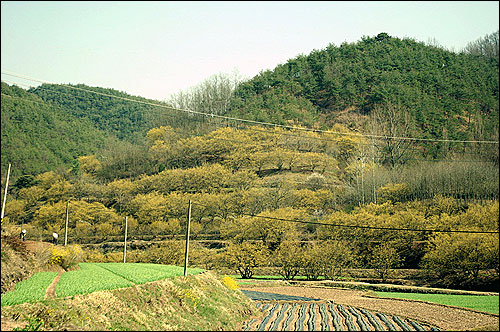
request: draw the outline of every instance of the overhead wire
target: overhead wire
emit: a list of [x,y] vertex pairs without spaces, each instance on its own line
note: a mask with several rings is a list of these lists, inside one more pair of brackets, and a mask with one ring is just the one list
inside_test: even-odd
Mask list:
[[[456,163],[465,162],[476,162],[474,163],[486,162],[483,160],[456,160],[434,159],[409,158],[404,159],[410,161],[431,162],[452,162]],[[237,140],[211,135],[206,138],[213,140],[219,140],[242,144],[251,145],[255,143],[253,142]],[[302,136],[294,134],[284,133],[278,133],[276,132],[270,133],[266,131],[268,133],[273,136],[278,135],[287,135],[295,137],[299,137],[307,139],[312,138],[317,138],[321,139],[321,137],[307,136]],[[71,94],[64,92],[50,89],[46,89],[52,92],[56,92],[62,94],[69,95]],[[7,95],[2,93],[2,95],[14,98],[26,99],[25,98],[20,97]],[[36,102],[40,103],[40,101],[25,99],[31,102]],[[321,184],[322,187],[329,187],[329,184]],[[298,151],[307,152],[312,152],[310,151],[298,149]],[[381,162],[382,158],[377,157],[377,162]],[[194,120],[202,122],[204,120],[199,120],[195,118],[191,120]],[[254,127],[249,127],[252,129],[262,131]],[[277,142],[269,144],[278,144]],[[330,184],[330,186],[335,186],[334,184]],[[325,138],[329,141],[331,139]],[[295,183],[300,184],[299,181]],[[166,115],[171,115],[167,113]]]
[[[165,105],[161,105],[137,100],[113,95],[103,93],[91,90],[76,87],[64,84],[60,84],[61,86],[96,94],[125,100],[133,102],[137,102],[156,107],[166,107],[173,110],[181,111],[185,111],[206,117],[212,117],[217,116],[223,118],[234,120],[243,120],[241,119],[233,118],[206,113],[180,109]],[[433,159],[411,158],[406,158],[405,160],[428,162],[484,162],[484,160],[456,160]],[[294,137],[298,137],[306,139],[315,139],[331,141],[334,140],[326,137],[306,136],[298,135],[285,132],[286,133],[270,133],[266,131],[266,132],[272,135],[285,135]],[[237,140],[214,136],[210,136],[207,138],[211,139],[228,141],[238,143],[250,144],[250,142],[241,141]],[[26,77],[21,75],[11,74],[3,72],[4,74],[31,80],[42,83],[46,83],[53,84],[49,82]],[[357,134],[340,132],[324,131],[317,130],[320,132],[339,135],[337,134],[364,136],[361,134]],[[448,142],[474,142],[479,143],[483,142],[498,143],[494,141],[470,141],[448,140],[444,140]],[[44,89],[52,92],[56,92],[62,94],[70,95],[70,94],[63,92],[50,89]],[[305,128],[299,127],[284,126],[294,130],[298,129],[301,130]],[[247,129],[260,131],[265,131],[255,127],[250,127],[245,129]],[[477,153],[463,152],[460,154],[475,154]],[[359,145],[372,145],[368,143],[359,143]],[[306,152],[314,152],[312,151],[302,150],[298,149],[299,151]],[[28,100],[32,102],[39,102],[34,100]],[[384,138],[393,138],[395,137],[390,137],[384,136]],[[363,135],[369,137],[374,135]],[[274,124],[265,123],[272,126]],[[382,159],[376,158],[380,161]],[[204,121],[195,119],[198,121]],[[278,127],[283,126],[277,125]]]
[[[246,130],[259,131],[266,132],[271,135],[286,136],[302,138],[307,139],[311,139],[329,141],[337,141],[334,139],[325,137],[305,136],[283,132],[280,133],[276,132],[270,133],[267,131],[254,127],[248,127],[244,129]],[[479,159],[475,160],[447,159],[434,159],[412,158],[405,158],[405,160],[411,161],[434,162],[484,162],[486,161]],[[254,143],[215,136],[209,136],[208,139],[225,141],[250,145]],[[41,101],[33,100],[20,97],[16,96],[7,95],[2,93],[2,95],[7,97],[26,100],[27,101],[37,103],[42,103]],[[49,89],[44,90],[61,94],[72,96],[74,96],[70,94],[65,92]],[[373,144],[369,143],[357,142],[356,145],[370,146]],[[477,152],[466,152],[466,151],[459,154],[464,154],[477,155]],[[303,152],[315,152],[315,151],[304,149],[298,149],[296,150]],[[189,120],[192,120],[200,122],[204,122],[204,120],[193,118]],[[167,113],[166,115],[174,117],[175,116]],[[156,107],[161,107],[161,105],[152,105]],[[20,85],[30,87],[29,85],[19,84]],[[274,144],[280,145],[280,143],[272,143]],[[10,82],[8,83],[15,84],[19,83],[15,83]],[[171,108],[175,110],[179,110],[180,109]],[[208,115],[206,112],[202,115]],[[376,158],[380,161],[382,158]],[[43,87],[39,87],[37,88],[44,89]],[[113,97],[121,98],[117,96],[113,96]],[[482,142],[480,141],[473,141],[476,142]],[[88,92],[94,92],[93,90]],[[347,135],[350,133],[344,133]],[[456,141],[459,142],[464,142],[462,141]],[[4,80],[2,81],[9,82]]]
[[[407,228],[385,227],[366,226],[358,225],[354,225],[338,224],[319,222],[309,221],[297,219],[291,219],[281,218],[266,216],[244,213],[240,213],[239,215],[250,216],[250,217],[267,219],[274,220],[307,224],[324,226],[335,227],[354,228],[367,229],[378,230],[401,231],[423,232],[440,233],[462,233],[485,234],[498,234],[500,231],[481,231],[459,230],[450,230],[428,229],[415,229]],[[194,202],[191,202],[191,204],[196,205],[207,207],[209,206]]]
[[461,140],[439,139],[394,136],[352,133],[339,132],[317,129],[284,125],[277,124],[260,121],[239,118],[210,113],[207,113],[193,110],[176,108],[168,105],[164,105],[110,94],[95,91],[74,86],[67,84],[58,84],[43,80],[33,78],[23,75],[7,71],[3,71],[0,73],[7,75],[41,83],[58,85],[73,89],[87,92],[118,99],[154,106],[176,110],[189,113],[235,121],[260,125],[290,129],[311,132],[323,133],[341,135],[345,135],[361,137],[367,137],[385,139],[392,139],[414,141],[441,142],[458,143],[474,143],[497,144],[500,143],[496,141],[474,140]]

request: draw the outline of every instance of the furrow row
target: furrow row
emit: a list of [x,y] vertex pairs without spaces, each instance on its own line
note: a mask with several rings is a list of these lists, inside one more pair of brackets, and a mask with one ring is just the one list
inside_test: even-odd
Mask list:
[[263,318],[259,320],[253,318],[243,325],[245,331],[436,331],[436,328],[404,318],[396,316],[389,316],[382,313],[374,313],[364,309],[328,302],[272,302],[256,302],[257,308],[263,312]]

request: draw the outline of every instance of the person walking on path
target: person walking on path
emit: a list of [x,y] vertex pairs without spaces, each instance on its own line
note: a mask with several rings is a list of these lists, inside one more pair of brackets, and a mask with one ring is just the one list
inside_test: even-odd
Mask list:
[[53,241],[54,245],[57,245],[58,238],[58,234],[55,232],[53,232]]
[[24,229],[23,229],[20,234],[20,237],[22,241],[25,241],[26,230]]

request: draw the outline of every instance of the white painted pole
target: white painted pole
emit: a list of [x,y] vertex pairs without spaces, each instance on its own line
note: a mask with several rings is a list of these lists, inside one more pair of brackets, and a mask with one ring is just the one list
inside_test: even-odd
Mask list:
[[2,207],[1,216],[1,220],[3,223],[3,221],[5,210],[6,201],[7,193],[9,179],[10,175],[11,165],[9,162],[9,164],[7,176],[5,188],[4,193],[4,197]]

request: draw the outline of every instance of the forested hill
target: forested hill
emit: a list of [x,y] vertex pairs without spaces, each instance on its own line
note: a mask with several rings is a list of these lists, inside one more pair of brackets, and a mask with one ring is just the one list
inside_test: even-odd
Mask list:
[[61,166],[69,168],[78,156],[94,153],[104,147],[105,141],[109,143],[112,139],[102,131],[95,128],[89,120],[74,117],[65,109],[57,105],[46,102],[36,96],[16,86],[10,86],[2,81],[1,86],[1,143],[2,177],[6,172],[8,163],[12,163],[13,175],[30,174],[36,174],[56,169]]
[[[122,140],[134,143],[140,143],[144,138],[147,130],[162,124],[161,120],[162,116],[166,112],[160,107],[156,107],[146,104],[149,103],[160,104],[160,102],[151,100],[144,98],[130,95],[116,90],[97,87],[90,87],[82,84],[74,85],[66,85],[44,84],[36,88],[30,89],[29,92],[33,93],[45,101],[60,105],[66,109],[74,116],[90,120],[96,127]],[[133,102],[134,100],[142,102],[142,103]]]
[[[83,85],[65,85],[45,84],[27,91],[2,83],[2,175],[9,162],[15,164],[17,174],[35,174],[62,165],[68,167],[79,156],[95,153],[104,146],[125,163],[144,149],[147,130],[166,125],[171,126],[184,136],[203,134],[214,129],[205,119],[151,104],[169,105],[246,119],[327,129],[338,123],[360,132],[388,136],[460,140],[498,140],[499,112],[499,71],[498,48],[495,55],[470,52],[455,53],[406,38],[402,39],[381,33],[373,37],[363,37],[359,42],[328,46],[322,50],[316,50],[307,55],[300,55],[271,70],[264,71],[249,80],[230,86],[219,80],[219,86],[204,85],[205,91],[193,91],[198,102],[184,104],[154,101],[115,90]],[[423,158],[449,158],[450,147],[443,144],[421,144]],[[498,152],[482,151],[480,160],[489,154],[498,163]],[[457,145],[455,150],[477,150],[469,144],[465,147]],[[116,143],[102,144],[107,137]],[[217,95],[213,88],[224,90]],[[498,145],[489,144],[497,151]],[[189,93],[181,97],[189,99]]]
[[413,134],[419,137],[459,139],[498,139],[499,80],[498,42],[496,46],[496,56],[474,55],[469,52],[454,53],[440,47],[430,46],[407,38],[401,39],[381,33],[374,37],[364,37],[356,43],[343,43],[339,47],[331,44],[322,50],[316,50],[307,55],[300,55],[278,66],[273,70],[264,71],[250,80],[238,86],[231,104],[231,114],[263,121],[286,123],[291,121],[325,128],[336,122],[341,122],[369,133],[371,128],[362,127],[367,115],[392,107],[401,112],[407,112],[415,126]]

